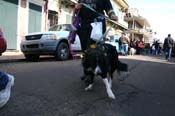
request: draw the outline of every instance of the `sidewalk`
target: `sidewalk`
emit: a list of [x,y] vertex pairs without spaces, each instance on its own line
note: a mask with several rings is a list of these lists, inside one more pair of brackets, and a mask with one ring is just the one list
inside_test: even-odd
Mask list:
[[15,61],[19,61],[24,59],[24,54],[23,56],[22,52],[16,51],[7,51],[3,53],[0,57],[0,63],[3,63]]

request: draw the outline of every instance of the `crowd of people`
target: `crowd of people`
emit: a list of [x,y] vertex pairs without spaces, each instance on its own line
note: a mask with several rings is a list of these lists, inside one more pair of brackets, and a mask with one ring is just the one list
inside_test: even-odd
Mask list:
[[130,39],[129,38],[126,33],[122,33],[122,34],[119,40],[119,47],[120,45],[119,53],[122,55],[126,55],[124,56],[128,55],[141,54],[145,53],[144,52],[144,51],[146,48],[147,47],[143,40],[141,39],[136,40]]
[[124,56],[128,55],[141,54],[158,55],[165,55],[166,60],[167,59],[170,59],[172,56],[175,57],[175,43],[172,37],[171,38],[171,34],[168,34],[168,35],[165,39],[163,43],[160,42],[160,40],[156,40],[156,39],[151,43],[145,43],[142,38],[137,40],[129,39],[129,37],[124,33],[123,32],[119,40],[119,47],[120,45],[119,53],[122,55],[126,55]]

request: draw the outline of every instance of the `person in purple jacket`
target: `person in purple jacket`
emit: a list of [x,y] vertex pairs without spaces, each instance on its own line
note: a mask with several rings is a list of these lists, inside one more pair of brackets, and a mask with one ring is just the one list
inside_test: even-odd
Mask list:
[[72,24],[76,29],[77,30],[72,30],[69,34],[68,38],[69,42],[73,44],[75,40],[78,28],[79,28],[81,23],[81,19],[78,15],[79,10],[75,8],[73,10],[72,20]]

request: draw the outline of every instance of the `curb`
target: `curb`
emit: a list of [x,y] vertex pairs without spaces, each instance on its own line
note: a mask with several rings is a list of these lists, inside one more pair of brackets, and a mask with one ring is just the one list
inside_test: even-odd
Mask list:
[[7,51],[3,53],[2,52],[2,56],[14,56],[23,55],[23,53],[19,51]]
[[21,61],[25,59],[22,53],[23,52],[15,51],[7,51],[3,53],[2,54],[0,57],[0,63],[8,63],[17,62]]
[[0,63],[10,63],[17,62],[24,61],[24,59],[5,59],[1,60],[0,58]]

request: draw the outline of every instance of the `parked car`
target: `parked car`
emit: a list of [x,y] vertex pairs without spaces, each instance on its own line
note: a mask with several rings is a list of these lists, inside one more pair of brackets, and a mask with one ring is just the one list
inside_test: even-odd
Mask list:
[[0,55],[1,57],[2,53],[6,51],[7,47],[7,45],[5,37],[4,37],[2,29],[0,27]]
[[[55,56],[56,60],[66,60],[70,58],[71,54],[70,48],[68,41],[68,36],[70,32],[71,31],[75,31],[75,28],[70,24],[59,24],[61,25],[56,25],[52,27],[46,32],[41,32],[31,33],[25,36],[22,40],[20,46],[22,52],[27,60],[38,60],[41,54],[42,55],[51,55]],[[71,44],[71,50],[75,52],[80,51],[81,51],[81,46],[80,41],[78,36],[77,34],[75,40],[74,44]]]

